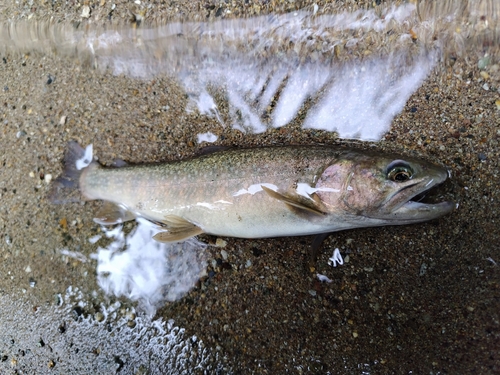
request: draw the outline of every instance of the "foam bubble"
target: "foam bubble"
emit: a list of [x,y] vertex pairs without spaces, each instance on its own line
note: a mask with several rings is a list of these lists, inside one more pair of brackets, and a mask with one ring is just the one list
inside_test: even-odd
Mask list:
[[108,294],[119,296],[124,296],[135,301],[139,301],[141,308],[152,315],[156,308],[166,301],[174,301],[185,295],[205,272],[206,265],[205,254],[206,245],[194,239],[188,240],[182,243],[159,243],[152,238],[159,230],[145,219],[137,219],[137,227],[129,234],[125,234],[121,226],[110,230],[104,228],[106,235],[114,240],[106,247],[99,247],[97,251],[93,256],[97,261],[97,277],[99,286]]
[[197,135],[197,142],[199,143],[206,142],[211,143],[215,142],[218,138],[216,135],[210,132],[206,132],[208,133],[201,133]]
[[80,158],[81,159],[76,160],[76,166],[77,170],[80,170],[88,166],[92,162],[93,154],[93,145],[91,144],[87,146],[86,146],[84,155]]

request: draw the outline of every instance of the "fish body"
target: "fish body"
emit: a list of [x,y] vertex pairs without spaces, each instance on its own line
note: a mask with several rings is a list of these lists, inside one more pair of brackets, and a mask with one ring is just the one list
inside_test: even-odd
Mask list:
[[52,195],[56,196],[65,187],[78,187],[84,198],[90,200],[99,199],[110,203],[97,216],[96,221],[105,224],[112,224],[140,217],[153,221],[165,229],[154,237],[160,241],[178,241],[201,233],[242,238],[258,238],[328,233],[351,228],[408,224],[434,219],[451,211],[454,205],[450,202],[431,204],[412,202],[411,198],[446,180],[448,173],[445,168],[417,159],[386,155],[331,146],[288,146],[225,150],[189,159],[160,164],[128,166],[120,168],[106,168],[94,162],[77,173],[72,166],[84,150],[73,141],[66,159],[67,173],[56,181]]

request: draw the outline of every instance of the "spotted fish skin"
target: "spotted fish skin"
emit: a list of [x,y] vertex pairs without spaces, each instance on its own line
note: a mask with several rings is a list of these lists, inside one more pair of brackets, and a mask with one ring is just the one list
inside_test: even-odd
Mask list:
[[[244,238],[257,238],[317,234],[359,227],[406,224],[430,220],[450,212],[454,208],[451,202],[428,204],[412,202],[412,197],[444,181],[449,174],[445,168],[417,159],[332,146],[284,146],[226,150],[188,159],[159,164],[127,166],[120,168],[106,168],[94,162],[77,173],[72,166],[83,149],[73,141],[66,156],[66,173],[55,182],[52,196],[56,196],[61,189],[60,180],[72,174],[73,188],[77,187],[86,200],[100,199],[109,203],[97,216],[97,221],[103,224],[111,224],[140,217],[150,220],[165,228],[164,234],[157,237],[161,241],[178,241],[201,233]],[[398,179],[391,175],[396,167],[407,172],[399,172]]]

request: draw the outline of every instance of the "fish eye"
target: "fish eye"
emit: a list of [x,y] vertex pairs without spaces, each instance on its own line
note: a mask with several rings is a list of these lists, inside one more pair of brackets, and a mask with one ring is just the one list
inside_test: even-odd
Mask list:
[[409,164],[405,162],[400,160],[396,160],[391,163],[387,168],[387,178],[395,182],[403,182],[407,181],[411,179],[413,175],[413,171]]

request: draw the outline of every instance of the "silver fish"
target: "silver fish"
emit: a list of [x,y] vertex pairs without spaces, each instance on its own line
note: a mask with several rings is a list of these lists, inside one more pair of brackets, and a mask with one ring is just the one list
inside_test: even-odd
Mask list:
[[160,242],[180,241],[202,233],[228,237],[257,238],[305,235],[328,233],[352,228],[410,224],[434,219],[453,211],[453,202],[423,203],[412,199],[446,180],[449,174],[445,168],[419,159],[330,146],[286,146],[225,150],[189,159],[159,164],[127,166],[119,168],[106,168],[94,161],[79,171],[76,167],[85,151],[75,142],[70,142],[65,159],[65,173],[54,182],[50,196],[53,202],[67,201],[68,193],[78,188],[85,200],[102,200],[106,202],[94,221],[103,224],[114,224],[141,217],[160,225],[164,230],[153,237]]

